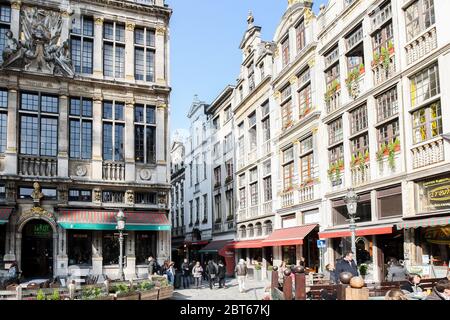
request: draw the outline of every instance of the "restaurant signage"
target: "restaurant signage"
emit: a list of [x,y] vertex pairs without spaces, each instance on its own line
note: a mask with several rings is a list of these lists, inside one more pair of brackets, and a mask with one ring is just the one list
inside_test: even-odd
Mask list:
[[49,236],[51,231],[50,226],[51,225],[45,224],[35,224],[33,230],[33,236],[38,237],[45,237]]
[[425,238],[427,242],[434,244],[443,245],[450,245],[450,225],[446,226],[441,226],[426,228],[424,230],[424,238]]
[[421,211],[428,212],[446,209],[450,209],[450,177],[445,177],[426,181],[419,183],[420,193],[418,199],[421,206]]

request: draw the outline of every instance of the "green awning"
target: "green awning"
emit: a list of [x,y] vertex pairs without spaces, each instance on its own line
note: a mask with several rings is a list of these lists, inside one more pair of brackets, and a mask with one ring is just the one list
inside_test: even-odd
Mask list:
[[[117,225],[115,217],[117,212],[113,211],[85,210],[62,210],[59,212],[58,223],[63,229],[84,230],[116,230],[116,225]],[[137,212],[131,211],[129,212],[125,212],[126,221],[125,230],[132,231],[171,231],[171,226],[169,221],[164,213],[146,212]]]
[[421,227],[423,228],[428,227],[441,226],[445,226],[450,224],[450,217],[446,216],[448,217],[439,217],[427,218],[418,220],[406,221],[401,222],[396,225],[398,230],[404,229],[417,228]]

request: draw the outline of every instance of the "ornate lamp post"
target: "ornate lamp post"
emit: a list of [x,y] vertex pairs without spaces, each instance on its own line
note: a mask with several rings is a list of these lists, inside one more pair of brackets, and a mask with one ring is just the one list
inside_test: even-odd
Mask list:
[[356,217],[357,208],[357,204],[359,200],[360,197],[355,193],[354,189],[348,189],[347,194],[343,199],[347,207],[349,218],[349,225],[351,233],[351,249],[355,256],[354,258],[355,260],[356,265],[357,264],[356,253],[356,222],[359,218]]
[[117,224],[116,228],[119,232],[119,277],[121,281],[125,280],[123,268],[123,232],[125,228],[125,224],[126,218],[122,209],[120,209],[117,214],[116,216]]

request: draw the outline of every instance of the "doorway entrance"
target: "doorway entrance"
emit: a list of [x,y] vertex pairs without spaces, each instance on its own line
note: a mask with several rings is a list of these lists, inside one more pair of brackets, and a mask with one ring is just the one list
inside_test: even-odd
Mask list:
[[27,278],[44,277],[50,277],[53,273],[53,231],[51,225],[42,220],[31,220],[24,226],[22,234],[22,248],[21,265],[23,276]]

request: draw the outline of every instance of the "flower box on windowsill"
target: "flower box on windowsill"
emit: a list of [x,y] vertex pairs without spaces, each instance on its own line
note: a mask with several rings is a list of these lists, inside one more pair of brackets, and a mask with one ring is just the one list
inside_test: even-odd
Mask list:
[[225,183],[228,184],[233,181],[233,177],[229,176],[225,179]]
[[234,220],[234,216],[233,215],[229,215],[227,218],[227,221],[231,221]]
[[307,180],[302,183],[301,182],[300,188],[302,188],[310,186],[314,184],[314,179],[309,179]]
[[219,218],[215,220],[216,225],[217,224],[222,222],[222,220],[223,219]]

